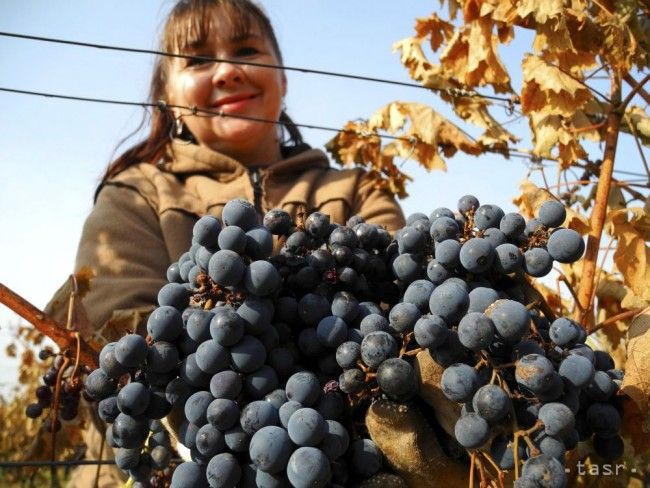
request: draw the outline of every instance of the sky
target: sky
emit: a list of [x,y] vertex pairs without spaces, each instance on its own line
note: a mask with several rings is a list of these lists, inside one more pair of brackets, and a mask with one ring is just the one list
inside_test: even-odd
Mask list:
[[[99,178],[116,151],[117,143],[137,127],[143,115],[142,108],[86,103],[0,92],[0,281],[41,309],[73,269],[74,257],[83,222],[92,207],[92,197]],[[405,81],[411,81],[391,46],[395,41],[413,35],[414,19],[439,10],[439,2],[367,0],[266,0],[261,2],[274,25],[286,65]],[[0,87],[87,97],[141,102],[146,100],[153,56],[0,37]],[[3,0],[0,4],[0,31],[143,49],[156,49],[158,31],[173,1],[71,0],[62,3],[45,0]],[[288,74],[287,112],[297,122],[339,128],[352,119],[369,117],[378,108],[393,100],[427,103],[448,117],[451,111],[433,94],[427,90],[292,72]],[[515,211],[512,199],[518,195],[518,184],[526,175],[529,167],[519,159],[506,160],[497,156],[472,157],[460,153],[448,162],[449,172],[427,173],[412,162],[404,162],[402,169],[415,179],[406,189],[411,195],[401,202],[407,215],[417,211],[427,213],[440,206],[454,208],[459,197],[471,192],[483,203],[498,204],[507,211]],[[8,332],[19,319],[0,304],[0,357],[9,367],[0,369],[0,392],[15,383],[14,363],[3,359]],[[502,52],[516,87],[521,85],[521,70],[517,63],[531,42],[525,35]],[[321,148],[334,134],[315,130],[302,130],[307,143]],[[632,143],[619,145],[619,158],[624,165],[635,161]],[[527,134],[526,121],[507,126],[515,133]],[[507,120],[504,108],[493,111],[498,120]]]

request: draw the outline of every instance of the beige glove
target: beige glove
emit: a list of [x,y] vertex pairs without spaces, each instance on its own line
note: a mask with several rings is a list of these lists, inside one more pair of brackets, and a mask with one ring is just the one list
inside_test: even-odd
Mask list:
[[439,383],[443,368],[435,363],[427,351],[422,351],[417,355],[414,366],[420,385],[420,396],[435,409],[436,419],[426,419],[419,409],[414,405],[397,404],[386,400],[380,400],[371,405],[366,416],[366,425],[372,439],[382,451],[395,471],[405,482],[407,486],[412,488],[445,486],[452,487],[467,485],[469,481],[469,466],[445,455],[429,422],[439,422],[446,432],[453,434],[454,425],[460,414],[460,406],[444,397],[439,388]]

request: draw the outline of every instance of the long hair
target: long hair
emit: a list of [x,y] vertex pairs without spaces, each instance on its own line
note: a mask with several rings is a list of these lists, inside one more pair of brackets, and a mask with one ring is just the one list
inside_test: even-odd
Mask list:
[[[268,17],[261,8],[250,0],[181,0],[174,7],[168,17],[164,27],[159,49],[164,52],[179,53],[187,52],[189,47],[203,44],[213,32],[211,22],[217,12],[228,17],[236,36],[249,34],[253,22],[259,26],[261,33],[268,38],[278,59],[282,65],[282,57],[277,39]],[[155,109],[150,117],[150,125],[148,137],[131,147],[109,164],[97,189],[95,197],[105,182],[131,166],[143,162],[155,164],[164,159],[167,146],[171,140],[170,135],[174,127],[174,118],[170,109]],[[149,102],[155,104],[166,98],[167,82],[172,60],[170,56],[159,56],[156,61],[152,75],[149,91]],[[278,118],[282,128],[289,135],[284,138],[288,146],[297,146],[303,143],[302,135],[284,109]],[[146,114],[136,130],[119,143],[118,147],[146,125],[147,119]]]

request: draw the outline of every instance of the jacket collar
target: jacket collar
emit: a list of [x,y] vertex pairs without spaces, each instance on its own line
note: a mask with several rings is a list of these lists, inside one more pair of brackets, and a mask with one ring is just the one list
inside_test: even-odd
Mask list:
[[[188,144],[184,141],[174,140],[168,147],[166,160],[157,165],[159,169],[166,172],[189,175],[198,173],[209,174],[219,179],[230,179],[246,173],[249,168],[232,158],[209,148],[193,144]],[[329,164],[326,154],[322,151],[304,144],[284,152],[286,158],[271,165],[260,169],[268,175],[286,175],[300,173],[310,169],[327,168]]]

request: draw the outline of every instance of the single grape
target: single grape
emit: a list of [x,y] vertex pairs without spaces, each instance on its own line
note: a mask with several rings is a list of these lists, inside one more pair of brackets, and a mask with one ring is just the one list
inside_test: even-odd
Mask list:
[[257,212],[253,204],[246,200],[239,198],[228,201],[223,207],[222,214],[223,223],[227,226],[234,225],[240,227],[246,232],[257,225]]
[[541,205],[538,211],[538,218],[546,227],[560,227],[566,218],[566,210],[563,204],[556,200],[548,200]]
[[462,363],[458,363],[452,365],[445,369],[441,377],[440,384],[444,395],[451,400],[461,403],[471,401],[472,398],[479,386],[479,378],[475,369],[468,365]]
[[490,428],[486,420],[477,414],[475,413],[467,413],[466,415],[459,418],[456,423],[454,429],[454,435],[457,441],[465,448],[477,448],[484,444],[489,438],[490,432]]

